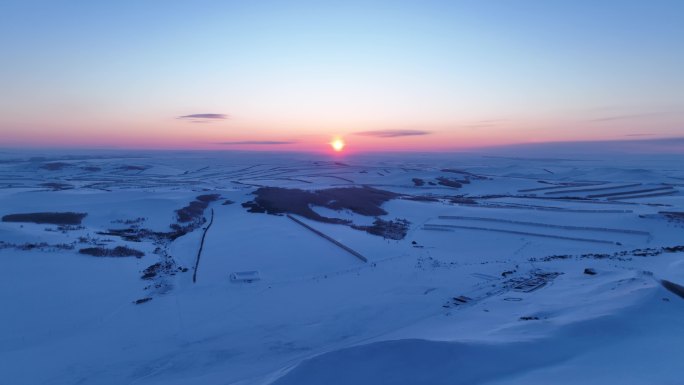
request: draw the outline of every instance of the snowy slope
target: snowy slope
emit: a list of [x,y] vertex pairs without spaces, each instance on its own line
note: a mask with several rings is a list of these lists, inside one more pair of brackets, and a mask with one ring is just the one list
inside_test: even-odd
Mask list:
[[[660,287],[660,278],[684,284],[683,223],[660,212],[684,212],[684,163],[656,158],[556,159],[493,158],[475,154],[353,157],[342,159],[281,154],[161,153],[61,156],[39,159],[21,153],[9,154],[0,167],[0,216],[37,212],[80,212],[88,214],[78,226],[0,221],[0,384],[381,384],[678,383],[683,330],[681,324],[684,300]],[[388,239],[341,224],[325,223],[293,214],[300,221],[368,258],[367,263],[284,215],[248,212],[241,204],[255,199],[254,191],[263,186],[317,190],[340,187],[369,186],[400,195],[382,205],[384,220],[406,219],[410,222],[404,239]],[[208,193],[220,196],[198,215],[207,219],[178,237],[169,235],[178,219],[175,212]],[[81,248],[126,246],[144,253],[142,257],[96,257],[79,253]],[[369,227],[377,218],[315,205],[315,213]],[[259,279],[252,282],[232,282],[230,273],[256,271]],[[211,226],[205,233],[200,262],[195,272],[198,248],[213,211]],[[158,263],[167,266],[142,280],[149,268]],[[639,198],[641,189],[668,193]],[[122,230],[135,232],[136,237],[120,236]],[[585,268],[595,269],[596,275],[584,274]]]

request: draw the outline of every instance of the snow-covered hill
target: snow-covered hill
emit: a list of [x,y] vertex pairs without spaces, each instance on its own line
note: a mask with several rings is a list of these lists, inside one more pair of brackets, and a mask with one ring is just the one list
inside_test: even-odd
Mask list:
[[684,162],[657,158],[525,159],[465,155],[361,156],[333,159],[303,155],[227,153],[137,153],[42,157],[6,152],[0,161],[0,384],[489,384],[576,383],[667,384],[680,382],[684,337],[684,299],[661,285],[661,279],[684,285]]

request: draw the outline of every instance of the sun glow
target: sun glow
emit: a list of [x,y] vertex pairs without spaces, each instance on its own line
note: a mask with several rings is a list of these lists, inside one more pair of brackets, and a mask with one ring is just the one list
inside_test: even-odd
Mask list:
[[345,146],[345,142],[340,138],[334,138],[330,143],[331,147],[335,150],[333,151],[339,152],[343,150]]

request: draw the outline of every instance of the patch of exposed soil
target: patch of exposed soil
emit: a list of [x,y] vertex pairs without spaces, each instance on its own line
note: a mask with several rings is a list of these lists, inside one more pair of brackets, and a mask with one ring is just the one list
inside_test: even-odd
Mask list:
[[63,212],[39,212],[35,213],[8,214],[2,217],[2,222],[18,222],[44,224],[67,225],[80,225],[82,221],[87,215],[87,213]]
[[197,222],[203,220],[204,210],[208,207],[210,203],[219,199],[221,195],[217,194],[207,194],[198,196],[197,196],[195,200],[191,202],[186,206],[176,211],[177,218],[178,222],[182,223]]
[[547,256],[539,258],[530,258],[529,261],[534,262],[538,261],[547,262],[555,260],[572,259],[612,259],[624,261],[629,260],[631,256],[644,257],[657,256],[666,253],[671,253],[684,252],[684,245],[677,245],[675,246],[668,246],[653,248],[643,248],[617,252],[613,253],[590,253],[578,255],[567,255],[569,254]]
[[141,251],[124,246],[117,246],[116,248],[110,249],[102,247],[93,247],[80,249],[78,253],[88,255],[99,257],[134,257],[139,258],[143,257],[145,253]]
[[143,171],[147,169],[147,167],[146,166],[128,165],[123,165],[117,168],[120,170],[129,171]]
[[49,188],[53,191],[58,191],[62,190],[73,189],[74,187],[73,185],[64,183],[52,182],[47,182],[45,183],[41,183],[40,186],[44,187]]
[[34,250],[45,251],[74,250],[74,244],[68,244],[64,243],[60,244],[49,244],[45,242],[33,243],[27,243],[19,244],[11,243],[0,241],[0,249],[14,249],[24,251],[30,251]]
[[467,179],[460,179],[441,177],[435,178],[438,182],[438,184],[443,186],[455,188],[461,188],[463,184],[467,184],[471,182]]
[[51,163],[46,163],[40,166],[40,168],[45,170],[52,171],[58,171],[71,166],[71,164],[70,163],[60,162],[49,162]]
[[346,224],[350,221],[337,218],[331,218],[320,215],[313,210],[310,206],[318,206],[336,210],[349,210],[360,215],[373,216],[385,215],[388,213],[380,207],[383,203],[400,196],[395,193],[368,187],[334,188],[314,191],[273,187],[262,187],[253,192],[256,197],[253,201],[243,203],[243,207],[249,208],[249,212],[257,212],[273,214],[296,214],[312,220],[327,223]]
[[408,231],[410,222],[404,219],[398,219],[387,221],[378,218],[374,222],[372,226],[361,226],[351,225],[352,228],[365,231],[373,235],[381,236],[387,239],[400,240],[404,238]]

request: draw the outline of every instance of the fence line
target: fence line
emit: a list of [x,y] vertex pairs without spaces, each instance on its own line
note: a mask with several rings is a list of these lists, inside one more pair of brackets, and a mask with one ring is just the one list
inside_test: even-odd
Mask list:
[[626,188],[636,187],[642,185],[641,183],[635,183],[631,184],[627,184],[614,186],[605,187],[589,188],[584,188],[572,189],[560,191],[546,192],[545,195],[562,194],[566,193],[585,192],[612,190]]
[[608,244],[617,245],[621,244],[618,242],[594,239],[570,237],[528,232],[510,230],[486,228],[485,227],[450,225],[435,225],[425,224],[424,229],[430,230],[439,228],[448,229],[461,229],[472,230],[487,231],[529,236],[549,238],[584,242]]
[[314,228],[299,220],[287,213],[287,217],[316,234],[334,244],[363,261],[364,262],[368,262],[368,259],[359,253],[327,235]]
[[468,220],[505,223],[514,224],[525,225],[539,227],[546,227],[570,230],[601,231],[628,234],[636,234],[649,236],[651,232],[627,229],[618,229],[599,227],[590,227],[582,226],[562,225],[550,224],[535,222],[520,221],[503,219],[467,216],[439,216],[438,219],[447,219]]

